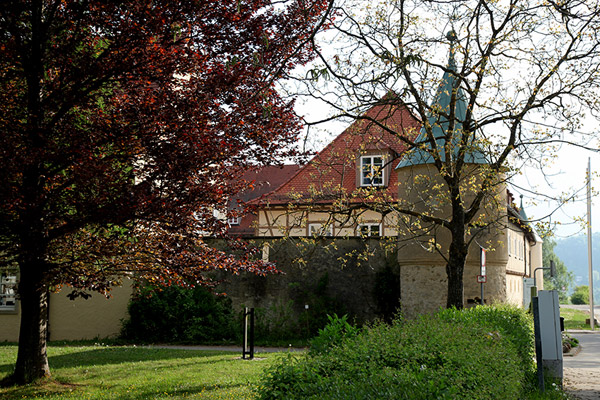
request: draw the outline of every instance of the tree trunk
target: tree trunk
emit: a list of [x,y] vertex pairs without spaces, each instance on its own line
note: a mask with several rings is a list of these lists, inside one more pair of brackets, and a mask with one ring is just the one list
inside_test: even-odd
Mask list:
[[446,268],[448,283],[447,308],[453,308],[462,309],[464,306],[464,283],[463,278],[468,248],[465,237],[465,214],[458,189],[452,193],[452,205],[453,217],[450,224],[451,240],[449,251],[448,261]]
[[46,347],[48,316],[48,294],[47,289],[43,283],[43,265],[21,266],[21,275],[19,286],[21,317],[18,352],[15,370],[12,377],[13,382],[19,384],[27,384],[41,378],[50,376]]
[[450,250],[449,259],[446,268],[448,283],[447,304],[447,308],[451,308],[454,307],[461,310],[464,306],[464,284],[463,279],[464,271],[464,267],[466,260],[466,252],[460,251],[460,248],[464,246],[464,238],[463,241],[463,246],[461,246],[453,240],[450,246]]

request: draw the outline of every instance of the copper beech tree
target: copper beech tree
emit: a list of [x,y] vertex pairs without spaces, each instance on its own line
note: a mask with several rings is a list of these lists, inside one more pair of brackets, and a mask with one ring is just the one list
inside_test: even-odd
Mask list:
[[224,224],[213,216],[214,209],[225,207],[228,195],[239,189],[230,184],[239,173],[255,165],[273,163],[288,155],[300,126],[292,110],[292,103],[281,98],[273,85],[297,65],[311,60],[311,38],[323,24],[330,5],[324,0],[292,0],[283,2],[264,0],[168,1],[121,1],[7,0],[0,3],[0,219],[0,259],[3,267],[18,266],[21,319],[18,356],[11,382],[26,383],[50,374],[46,354],[47,297],[50,290],[65,286],[72,296],[87,296],[91,290],[108,295],[111,286],[118,285],[125,276],[166,284],[196,285],[208,283],[204,273],[214,269],[245,270],[263,274],[272,267],[246,257],[235,258],[206,247],[201,241],[202,235],[223,233]]

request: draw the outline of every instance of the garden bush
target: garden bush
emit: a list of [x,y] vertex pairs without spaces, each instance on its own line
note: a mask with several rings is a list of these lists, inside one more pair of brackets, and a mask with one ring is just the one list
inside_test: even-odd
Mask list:
[[317,336],[310,341],[310,352],[313,354],[325,353],[336,345],[343,342],[346,339],[356,336],[360,330],[356,327],[350,324],[347,320],[347,315],[339,317],[335,314],[332,316],[328,315],[329,322],[323,329],[319,329]]
[[348,337],[325,352],[313,353],[303,356],[288,356],[265,374],[257,394],[259,399],[388,399],[516,399],[524,392],[531,374],[532,358],[526,358],[525,354],[531,355],[531,321],[525,314],[515,309],[503,307],[485,307],[490,310],[444,311],[434,316],[425,316],[413,321],[394,320],[391,324],[378,323],[361,331],[358,335]]
[[461,310],[453,309],[442,310],[438,313],[438,317],[442,320],[460,323],[469,326],[484,327],[493,333],[496,332],[505,337],[508,341],[512,343],[519,354],[523,365],[534,366],[530,361],[535,357],[534,329],[532,316],[524,309],[519,307],[508,305],[496,305],[492,307],[488,306],[478,306],[473,308]]
[[167,287],[160,290],[150,287],[144,287],[128,306],[129,320],[124,321],[121,336],[126,339],[145,342],[211,343],[234,340],[241,330],[237,316],[233,313],[230,299],[215,295],[202,286],[189,289],[178,287]]
[[583,285],[575,288],[575,290],[571,297],[571,300],[572,304],[579,305],[589,304],[589,286],[585,285]]

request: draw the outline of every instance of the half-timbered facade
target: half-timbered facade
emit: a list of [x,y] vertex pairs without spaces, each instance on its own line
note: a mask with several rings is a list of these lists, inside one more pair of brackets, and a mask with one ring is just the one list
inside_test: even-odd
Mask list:
[[398,192],[397,174],[393,170],[394,161],[404,152],[405,146],[392,132],[403,131],[409,136],[418,133],[419,123],[405,106],[376,105],[365,114],[363,119],[357,121],[337,137],[308,163],[301,168],[286,182],[273,191],[254,201],[257,206],[257,222],[255,234],[260,237],[309,236],[350,237],[355,236],[398,236],[396,215],[390,207],[397,200]]

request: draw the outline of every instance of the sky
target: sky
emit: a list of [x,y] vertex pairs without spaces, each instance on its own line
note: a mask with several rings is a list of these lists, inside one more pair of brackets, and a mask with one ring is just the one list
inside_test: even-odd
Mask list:
[[[515,183],[525,188],[540,187],[539,192],[557,195],[564,192],[574,194],[573,200],[558,208],[556,202],[549,201],[538,195],[527,193],[521,190],[524,195],[524,207],[530,219],[542,218],[546,221],[557,223],[555,233],[557,240],[568,236],[588,233],[586,225],[574,220],[580,218],[587,222],[587,196],[586,183],[588,160],[591,164],[592,176],[591,187],[592,185],[591,211],[593,232],[600,232],[600,209],[597,209],[598,199],[597,191],[600,186],[600,178],[598,174],[600,170],[600,156],[597,152],[593,152],[580,149],[566,147],[558,150],[556,162],[550,167],[545,170],[545,178],[539,170],[531,169],[525,172],[524,176],[517,178]],[[520,189],[514,188],[515,193]]]

